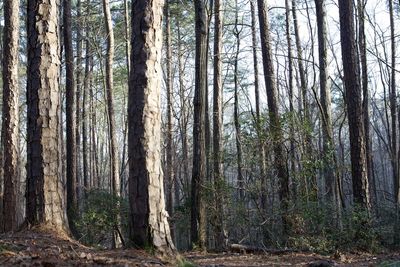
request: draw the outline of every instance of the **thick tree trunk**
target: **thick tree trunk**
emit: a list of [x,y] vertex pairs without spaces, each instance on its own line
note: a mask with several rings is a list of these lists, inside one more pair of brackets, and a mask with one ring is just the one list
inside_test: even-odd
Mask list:
[[360,84],[355,40],[354,17],[353,1],[343,0],[339,0],[340,28],[343,67],[344,75],[345,94],[349,126],[350,140],[351,165],[353,184],[353,192],[354,202],[369,211],[370,205],[366,159],[365,141],[363,119],[362,108],[361,89]]
[[144,247],[150,244],[163,253],[168,254],[174,253],[175,249],[172,241],[165,207],[163,177],[161,166],[161,122],[160,99],[160,89],[162,33],[162,25],[161,20],[163,9],[163,1],[136,0],[132,6],[132,50],[131,63],[132,69],[129,84],[129,102],[128,106],[129,130],[129,156],[130,160],[129,169],[129,194],[131,214],[131,239],[137,246]]
[[191,196],[192,200],[191,211],[191,243],[198,245],[200,249],[205,249],[206,241],[206,225],[204,195],[203,189],[206,176],[206,158],[205,135],[205,113],[207,77],[207,54],[207,19],[204,0],[195,0],[195,22],[196,44],[195,69],[195,85],[194,108],[193,137],[193,156],[192,179],[192,185]]
[[[267,16],[266,1],[257,0],[260,29],[262,52],[263,57],[264,75],[267,94],[267,99],[269,111],[270,129],[273,143],[274,155],[274,162],[279,182],[279,196],[281,203],[281,208],[284,215],[288,207],[289,195],[288,172],[286,164],[286,156],[284,152],[283,134],[281,126],[278,104],[277,91],[275,80],[274,70],[272,60],[271,46],[270,42],[268,17]],[[285,214],[282,219],[284,235],[288,234],[288,228],[286,216]]]
[[224,182],[223,163],[223,148],[222,144],[223,128],[223,96],[222,73],[222,49],[223,27],[223,16],[221,0],[214,0],[214,17],[215,21],[214,36],[214,73],[213,96],[213,172],[215,192],[216,218],[215,225],[216,249],[221,250],[225,249],[224,220],[224,210],[223,187]]
[[75,109],[75,88],[74,65],[74,59],[72,41],[71,16],[71,1],[67,0],[63,0],[63,24],[64,46],[66,70],[66,158],[67,164],[66,168],[67,186],[67,211],[70,228],[75,235],[75,228],[73,223],[78,211],[77,190],[77,148],[76,129],[77,127],[75,117],[76,116]]
[[17,199],[19,172],[18,156],[19,148],[19,87],[18,73],[19,43],[19,0],[10,0],[4,2],[4,24],[3,62],[3,104],[2,139],[3,167],[3,180],[4,184],[3,207],[4,232],[13,231],[18,227],[17,222]]
[[27,198],[26,202],[27,220],[29,224],[48,224],[59,230],[67,230],[67,220],[63,201],[64,195],[61,175],[59,145],[59,88],[60,57],[59,55],[58,0],[28,0],[27,24],[28,44],[27,99],[27,175]]

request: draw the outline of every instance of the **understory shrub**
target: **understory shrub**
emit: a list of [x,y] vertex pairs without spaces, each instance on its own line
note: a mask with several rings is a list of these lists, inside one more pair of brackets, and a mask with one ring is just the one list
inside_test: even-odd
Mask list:
[[119,223],[119,217],[120,219],[120,229],[123,235],[127,231],[128,211],[128,202],[122,198],[103,190],[95,189],[87,192],[85,204],[82,208],[79,218],[76,222],[77,229],[79,234],[80,241],[89,245],[96,245],[105,247],[109,247],[111,243],[112,234]]

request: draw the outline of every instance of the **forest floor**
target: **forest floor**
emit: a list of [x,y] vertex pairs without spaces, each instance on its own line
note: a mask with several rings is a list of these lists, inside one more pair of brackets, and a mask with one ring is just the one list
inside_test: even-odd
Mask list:
[[[105,265],[112,266],[176,266],[178,263],[169,263],[145,251],[132,249],[101,250],[85,246],[74,240],[48,230],[35,230],[23,231],[12,234],[4,234],[0,235],[0,266],[44,266],[48,267],[57,266],[101,266]],[[400,266],[400,253],[376,255],[364,254],[342,254],[336,258],[332,256],[324,256],[312,253],[288,253],[277,255],[258,254],[222,253],[217,254],[192,252],[183,254],[184,257],[195,266],[241,266],[245,267],[258,266]]]

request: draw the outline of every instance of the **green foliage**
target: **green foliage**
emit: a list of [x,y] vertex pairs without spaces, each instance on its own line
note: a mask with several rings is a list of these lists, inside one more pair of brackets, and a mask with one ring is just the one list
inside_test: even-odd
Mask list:
[[88,192],[86,202],[81,213],[80,218],[76,221],[76,225],[80,238],[81,242],[91,245],[101,245],[109,239],[112,233],[116,228],[119,222],[119,218],[121,218],[121,223],[122,229],[127,229],[128,211],[128,205],[127,201],[106,191],[96,189]]
[[[336,250],[353,251],[361,251],[376,252],[381,249],[377,229],[373,227],[371,218],[367,211],[359,208],[355,208],[342,214],[342,226],[336,225],[335,220],[332,213],[326,212],[333,209],[327,205],[321,205],[316,202],[310,203],[299,205],[298,211],[291,216],[292,220],[292,231],[289,240],[289,246],[298,249],[315,251],[321,253],[330,253]],[[294,216],[297,219],[293,220]]]
[[181,204],[181,205],[175,207],[172,219],[175,228],[175,232],[178,233],[175,237],[179,240],[176,244],[176,245],[178,249],[187,249],[190,247],[189,240],[189,232],[191,223],[190,221],[190,217],[191,201],[189,201],[186,197]]
[[184,258],[178,258],[177,261],[177,267],[192,267],[196,266],[195,264],[189,261],[188,261]]
[[367,211],[356,207],[355,209],[344,214],[343,221],[343,225],[344,231],[339,232],[337,235],[333,236],[334,237],[338,247],[349,250],[357,250],[375,252],[380,249],[379,248],[378,236],[375,229],[372,226],[372,222],[370,216]]

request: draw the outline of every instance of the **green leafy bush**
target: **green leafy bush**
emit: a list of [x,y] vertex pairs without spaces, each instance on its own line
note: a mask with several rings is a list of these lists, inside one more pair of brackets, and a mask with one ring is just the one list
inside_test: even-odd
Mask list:
[[79,218],[76,222],[77,229],[80,236],[80,241],[86,244],[93,245],[108,245],[114,231],[118,225],[120,219],[122,231],[127,229],[128,209],[128,203],[123,199],[104,190],[99,190],[95,189],[88,192],[87,197]]
[[379,230],[373,222],[369,213],[364,209],[356,208],[341,213],[341,225],[335,225],[335,220],[332,213],[326,212],[328,210],[333,210],[328,206],[319,204],[316,202],[309,202],[307,203],[299,204],[297,210],[291,213],[291,232],[288,238],[288,246],[297,249],[314,251],[320,253],[330,253],[337,250],[354,251],[361,251],[376,252],[381,249],[379,234]]

